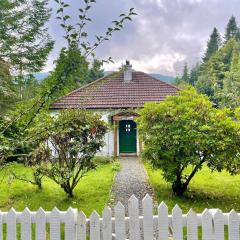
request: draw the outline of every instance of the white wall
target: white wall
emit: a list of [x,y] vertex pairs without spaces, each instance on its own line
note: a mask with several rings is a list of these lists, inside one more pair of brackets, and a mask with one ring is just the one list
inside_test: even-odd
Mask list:
[[[99,155],[114,155],[114,136],[113,129],[110,129],[105,135],[105,145],[98,154]],[[110,112],[97,112],[102,115],[102,120],[104,120],[107,124],[109,120],[109,116]]]

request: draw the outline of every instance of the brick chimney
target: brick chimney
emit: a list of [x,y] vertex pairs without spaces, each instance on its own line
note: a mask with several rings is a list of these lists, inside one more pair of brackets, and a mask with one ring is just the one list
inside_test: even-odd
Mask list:
[[132,80],[132,71],[133,73],[132,68],[132,64],[131,66],[130,61],[126,60],[126,63],[124,67],[124,81],[127,82],[131,82]]

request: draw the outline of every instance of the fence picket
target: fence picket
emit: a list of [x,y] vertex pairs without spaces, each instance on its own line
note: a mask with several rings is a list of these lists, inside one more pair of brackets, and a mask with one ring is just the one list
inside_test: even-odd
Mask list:
[[143,226],[144,240],[152,240],[153,238],[153,205],[152,198],[147,194],[142,201],[143,209]]
[[217,209],[213,216],[214,228],[214,239],[217,240],[224,240],[224,220],[223,216],[222,211],[221,212],[218,208],[218,211]]
[[[128,202],[128,208],[129,216],[125,217],[125,208],[119,201],[114,208],[114,218],[112,215],[112,211],[109,207],[105,207],[102,213],[102,219],[95,210],[88,220],[82,210],[78,213],[76,209],[69,208],[66,212],[62,212],[55,208],[50,212],[46,212],[41,208],[36,212],[32,212],[26,207],[23,212],[16,212],[13,208],[8,212],[0,212],[0,240],[15,240],[19,237],[18,229],[22,240],[32,240],[32,224],[36,223],[35,240],[61,240],[61,224],[64,224],[64,240],[128,240],[151,240],[158,236],[158,240],[169,240],[169,231],[172,229],[170,239],[177,240],[183,240],[183,226],[185,231],[186,226],[187,240],[198,240],[198,232],[200,225],[202,228],[202,240],[224,240],[224,228],[228,225],[228,234],[227,239],[232,240],[240,240],[240,214],[233,210],[229,213],[223,213],[218,209],[206,209],[200,214],[196,214],[192,209],[184,216],[181,209],[177,204],[172,210],[172,215],[168,215],[168,208],[163,201],[158,207],[158,216],[153,215],[153,199],[147,194],[142,201],[143,212],[143,216],[139,216],[139,203],[137,198],[133,195]],[[47,224],[50,224],[50,236],[47,236],[46,231]],[[155,237],[155,227],[159,228]],[[6,238],[5,235],[5,224],[6,226]],[[87,235],[90,231],[90,237]],[[17,227],[21,224],[21,228]]]
[[7,240],[16,240],[16,220],[17,214],[16,216],[16,211],[12,208],[7,214],[7,220],[6,218],[7,228]]
[[126,239],[125,234],[126,236],[125,218],[125,209],[123,205],[119,202],[118,202],[114,209],[115,219],[115,236],[116,240],[124,240]]
[[76,238],[75,220],[75,214],[74,210],[70,207],[67,212],[66,212],[64,221],[65,223],[65,240],[75,240]]
[[0,210],[0,240],[3,240],[3,224],[2,217],[2,213]]
[[100,221],[98,213],[95,211],[91,214],[90,219],[90,240],[100,240]]
[[191,208],[187,215],[187,239],[190,240],[198,240],[198,222],[196,213],[195,213]]
[[202,240],[212,240],[213,238],[213,231],[212,216],[209,211],[208,209],[205,209],[203,213],[202,214]]
[[103,226],[102,224],[103,238],[105,240],[112,240],[112,213],[110,208],[109,207],[105,207],[103,211]]
[[159,205],[158,210],[158,229],[159,233],[158,239],[161,240],[167,240],[168,238],[168,208],[164,202],[163,202]]
[[139,214],[139,208],[138,199],[133,195],[132,195],[129,200],[128,203],[129,220],[129,224],[130,240],[140,240],[140,231]]
[[60,240],[60,232],[61,234],[60,227],[60,214],[59,210],[55,207],[50,214],[50,239],[53,240]]
[[27,208],[25,208],[21,215],[21,239],[27,240],[31,240],[31,213],[29,209]]
[[86,216],[81,210],[78,215],[77,222],[77,240],[86,240]]
[[239,218],[237,213],[233,210],[232,210],[229,215],[228,218],[228,228],[229,240],[239,240]]
[[46,215],[45,211],[41,208],[40,207],[36,214],[36,240],[46,240]]
[[175,205],[175,206],[172,211],[172,221],[173,235],[173,239],[176,240],[183,240],[183,224],[182,215],[182,211],[178,205]]

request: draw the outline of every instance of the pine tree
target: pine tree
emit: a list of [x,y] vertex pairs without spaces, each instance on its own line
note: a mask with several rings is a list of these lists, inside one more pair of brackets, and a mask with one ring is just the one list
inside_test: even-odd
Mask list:
[[207,43],[207,47],[206,52],[203,58],[203,62],[207,62],[212,55],[217,52],[221,44],[221,37],[217,29],[218,28],[214,28],[212,34],[211,33],[210,38]]
[[239,29],[237,25],[236,18],[234,16],[230,16],[232,17],[230,18],[226,28],[225,35],[225,41],[226,43],[229,39],[233,38],[237,39],[239,36]]
[[183,74],[181,78],[182,80],[182,82],[187,83],[189,83],[189,70],[186,62],[183,69]]
[[102,62],[96,59],[95,59],[92,64],[92,66],[89,71],[88,73],[88,77],[87,82],[89,83],[104,76],[104,70],[102,68]]
[[189,82],[191,85],[195,85],[196,81],[197,82],[200,72],[200,65],[198,61],[195,66],[191,69],[190,73]]

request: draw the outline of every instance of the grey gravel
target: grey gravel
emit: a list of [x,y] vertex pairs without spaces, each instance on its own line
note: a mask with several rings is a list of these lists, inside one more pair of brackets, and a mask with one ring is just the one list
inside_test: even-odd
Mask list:
[[120,171],[116,174],[115,181],[115,182],[112,188],[112,205],[115,205],[119,200],[125,207],[127,212],[128,199],[134,194],[139,200],[140,206],[140,214],[142,209],[141,201],[144,197],[147,193],[148,194],[153,198],[154,198],[153,193],[153,191],[148,182],[148,176],[146,171],[142,163],[138,158],[134,157],[121,157],[119,159],[121,167]]
[[[142,215],[142,204],[141,200],[145,197],[146,194],[149,194],[152,198],[154,200],[154,195],[153,190],[149,184],[148,180],[148,176],[146,171],[142,163],[138,158],[134,157],[121,157],[119,159],[121,167],[120,171],[116,174],[114,183],[111,192],[112,199],[110,204],[112,208],[116,205],[119,200],[125,207],[126,211],[126,215],[128,215],[128,201],[130,197],[134,194],[138,198],[139,202],[139,214]],[[157,224],[154,224],[154,240],[158,239],[158,235]],[[142,225],[140,229],[141,240],[143,240],[143,232]],[[157,202],[154,201],[154,207],[157,208]],[[129,232],[127,232],[127,239],[129,239]],[[169,240],[172,239],[170,234],[169,236]]]

